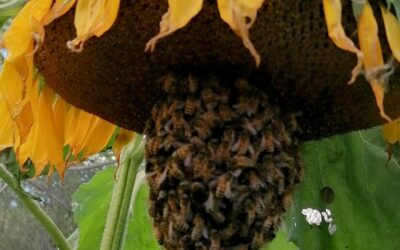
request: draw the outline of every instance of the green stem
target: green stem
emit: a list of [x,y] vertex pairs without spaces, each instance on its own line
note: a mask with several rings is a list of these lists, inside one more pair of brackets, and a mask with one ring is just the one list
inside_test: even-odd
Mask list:
[[129,214],[133,200],[134,200],[133,190],[135,185],[138,169],[144,158],[144,141],[142,136],[136,135],[132,143],[127,146],[123,156],[121,158],[122,163],[119,167],[117,175],[117,181],[114,187],[109,212],[101,244],[101,250],[120,250],[124,248],[124,245],[128,227]]
[[4,165],[5,164],[0,163],[0,178],[5,181],[16,194],[22,201],[29,210],[38,220],[41,223],[48,233],[53,239],[56,244],[60,250],[69,250],[71,249],[66,239],[61,231],[53,221],[43,210],[37,203],[28,197],[23,192],[20,186],[17,181],[7,170]]

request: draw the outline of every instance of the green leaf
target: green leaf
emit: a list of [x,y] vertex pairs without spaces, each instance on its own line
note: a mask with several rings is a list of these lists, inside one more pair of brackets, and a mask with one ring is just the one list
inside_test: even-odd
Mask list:
[[263,250],[298,250],[298,247],[291,242],[289,242],[287,238],[287,234],[284,229],[282,229],[277,233],[276,238]]
[[[356,132],[319,141],[305,143],[302,147],[302,153],[305,166],[305,177],[295,194],[295,201],[291,212],[288,217],[288,237],[301,249],[322,249],[326,250],[335,249],[400,249],[400,242],[398,238],[400,231],[399,225],[400,221],[400,204],[398,196],[400,192],[400,166],[397,160],[392,160],[386,164],[388,157],[386,150],[386,144],[383,140],[379,127],[361,132]],[[311,208],[323,211],[328,208],[333,213],[333,222],[338,228],[333,235],[329,235],[327,223],[323,223],[319,226],[312,226],[307,223],[301,211],[306,208]],[[321,196],[321,191],[325,186],[333,189],[334,199],[330,204],[328,198]]]
[[[103,233],[110,204],[112,192],[114,184],[114,177],[115,167],[110,167],[98,173],[87,183],[82,184],[78,190],[73,196],[73,201],[76,205],[74,219],[79,228],[79,242],[77,250],[86,250],[99,249]],[[147,212],[147,202],[149,190],[147,185],[142,185],[136,198],[135,204],[128,228],[128,233],[125,245],[125,250],[136,249],[156,250],[160,249],[153,233],[150,218]]]
[[97,173],[88,183],[82,184],[73,196],[73,201],[75,209],[74,220],[78,225],[79,231],[79,244],[78,249],[82,250],[91,249],[99,249],[102,235],[105,226],[106,218],[111,198],[112,190],[114,183],[114,177],[115,167],[110,167]]
[[132,220],[129,226],[128,230],[128,234],[125,245],[127,249],[136,249],[157,250],[161,249],[158,244],[152,229],[152,225],[150,217],[147,211],[148,197],[149,193],[149,189],[148,185],[142,185],[137,197],[133,215]]

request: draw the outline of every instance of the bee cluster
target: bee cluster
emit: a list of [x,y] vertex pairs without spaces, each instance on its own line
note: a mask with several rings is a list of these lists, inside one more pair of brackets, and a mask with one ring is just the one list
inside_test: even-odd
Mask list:
[[146,151],[146,174],[150,189],[149,213],[153,219],[153,225],[158,241],[167,249],[258,249],[273,238],[281,222],[282,214],[290,207],[294,185],[299,182],[302,174],[302,165],[299,153],[298,142],[294,134],[297,129],[296,116],[290,115],[280,118],[278,109],[270,105],[266,94],[254,88],[244,79],[237,79],[233,87],[223,87],[215,76],[199,77],[192,74],[178,76],[170,75],[165,78],[164,87],[165,94],[155,105],[145,131],[147,138]]

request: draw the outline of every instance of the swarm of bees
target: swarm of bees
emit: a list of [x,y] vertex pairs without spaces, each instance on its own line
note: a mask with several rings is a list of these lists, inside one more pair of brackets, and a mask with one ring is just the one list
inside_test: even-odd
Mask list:
[[298,128],[295,115],[280,116],[278,108],[270,105],[268,97],[265,93],[254,88],[244,79],[237,79],[232,87],[222,86],[215,76],[198,77],[194,74],[166,76],[164,82],[164,94],[155,105],[145,131],[147,137],[146,152],[146,174],[150,189],[149,213],[153,219],[153,225],[158,241],[166,249],[258,249],[274,238],[275,232],[280,225],[283,213],[290,207],[294,185],[300,181],[302,174],[302,167],[296,135]]

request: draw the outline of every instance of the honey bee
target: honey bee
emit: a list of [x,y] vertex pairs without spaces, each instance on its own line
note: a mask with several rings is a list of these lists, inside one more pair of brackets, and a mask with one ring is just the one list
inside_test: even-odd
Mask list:
[[[172,123],[168,123],[168,118],[164,118],[156,120],[155,125],[157,133],[156,131],[156,133],[158,137],[161,137],[167,134],[167,131],[169,131],[169,127],[168,126]],[[168,130],[164,129],[167,127]]]
[[198,84],[199,80],[198,77],[192,74],[189,74],[188,81],[188,92],[191,94],[195,94],[197,92],[198,88]]
[[172,160],[171,160],[166,164],[168,164],[168,168],[170,176],[171,176],[179,180],[183,180],[185,177],[185,175],[178,165],[176,161]]
[[264,232],[264,233],[268,234],[270,230],[274,223],[274,217],[271,215],[269,215],[265,220],[262,226],[262,228]]
[[289,166],[289,167],[294,165],[295,164],[295,160],[294,157],[290,156],[290,155],[283,151],[281,151],[281,152],[273,157],[274,161],[277,162],[286,163],[286,168],[288,164]]
[[189,244],[190,246],[191,241],[191,237],[188,235],[186,235],[182,237],[179,240],[180,250],[188,249]]
[[169,233],[169,222],[167,220],[163,220],[163,222],[162,220],[159,226],[160,230],[160,231],[164,237],[168,237]]
[[224,104],[227,104],[229,102],[229,98],[231,91],[231,89],[227,88],[222,88],[219,94],[219,101]]
[[275,178],[278,182],[278,189],[277,193],[279,194],[283,194],[283,193],[285,189],[285,177],[284,175],[280,170],[276,169],[275,174]]
[[250,98],[246,96],[241,96],[239,99],[238,103],[233,106],[238,114],[243,115],[245,114],[248,108],[248,102]]
[[186,100],[184,113],[187,115],[192,116],[196,111],[197,107],[199,104],[195,96],[190,95]]
[[214,210],[212,210],[208,211],[208,212],[213,219],[213,220],[219,224],[225,223],[224,222],[226,219],[225,215],[222,212]]
[[161,147],[161,139],[158,137],[151,137],[153,138],[149,138],[146,144],[146,158],[148,159],[152,156],[157,154],[158,151]]
[[203,169],[206,161],[204,155],[200,154],[197,154],[193,159],[193,169],[195,178],[199,176],[200,176],[201,172]]
[[292,192],[288,191],[289,192],[285,192],[282,197],[282,201],[283,207],[285,211],[289,210],[290,207],[292,203],[293,199]]
[[248,104],[247,108],[246,113],[248,116],[252,116],[253,114],[257,112],[260,102],[261,101],[257,98],[250,98],[248,102]]
[[244,133],[241,133],[239,136],[238,141],[232,146],[232,150],[233,152],[237,152],[238,155],[244,155],[248,152],[250,152],[251,155],[254,155],[254,149],[251,144],[250,141],[249,137]]
[[221,198],[225,197],[230,198],[232,194],[231,193],[231,182],[233,178],[233,176],[229,173],[227,173],[219,177],[216,189],[216,196],[217,198]]
[[154,223],[153,230],[154,230],[157,241],[159,244],[163,244],[163,236],[160,229],[159,225],[155,224]]
[[247,215],[246,222],[247,226],[251,226],[255,220],[256,216],[256,207],[254,203],[251,199],[247,199],[245,202],[244,207],[246,211]]
[[211,110],[215,108],[217,106],[217,102],[214,94],[211,88],[206,88],[201,91],[201,95],[204,105],[205,106],[207,110]]
[[247,118],[242,118],[242,125],[244,129],[250,132],[253,136],[257,135],[257,131],[254,127],[252,123],[251,124]]
[[182,113],[178,111],[177,113],[176,111],[172,117],[172,119],[173,131],[176,133],[180,133],[184,132],[186,136],[190,136],[190,134],[186,134],[191,131],[189,124],[183,119]]
[[233,145],[235,138],[235,132],[233,128],[227,128],[226,130],[225,128],[222,138],[222,142],[226,142],[230,145]]
[[239,167],[244,167],[242,168],[249,167],[254,167],[256,163],[256,160],[254,158],[252,159],[248,157],[242,155],[238,155],[234,157],[236,164]]
[[172,102],[168,109],[167,114],[169,116],[173,115],[181,111],[185,106],[185,100],[181,98],[176,99],[176,97]]
[[207,186],[203,183],[199,182],[193,182],[191,186],[191,196],[194,203],[202,204],[203,203],[207,200],[208,194],[208,190]]
[[232,222],[224,229],[220,232],[220,238],[224,241],[226,241],[232,238],[232,237],[240,228],[240,222],[236,221]]
[[260,151],[264,151],[265,150],[269,153],[273,153],[275,149],[274,146],[274,137],[271,131],[269,130],[264,130],[262,133],[262,137],[260,145]]
[[287,124],[288,124],[287,129],[290,133],[292,133],[298,130],[299,130],[298,122],[297,121],[296,116],[301,115],[301,113],[297,114],[291,114],[289,117]]
[[191,149],[190,144],[183,145],[185,146],[180,147],[172,153],[172,158],[174,159],[178,159],[184,162],[184,166],[187,167],[189,166],[192,160]]
[[230,153],[230,146],[228,142],[222,141],[218,148],[217,149],[213,158],[217,164],[220,164],[221,162],[225,162],[229,161],[231,156]]
[[214,111],[210,110],[204,112],[201,117],[205,123],[206,122],[210,127],[215,127],[217,124],[219,120],[218,117]]
[[205,140],[210,134],[211,133],[210,128],[207,123],[203,120],[198,118],[193,123],[193,127],[196,131],[200,139]]
[[199,241],[195,243],[195,250],[207,250],[207,249],[206,245],[202,242]]
[[219,104],[218,112],[220,117],[222,121],[227,122],[231,121],[235,116],[235,114],[233,110],[228,106],[230,105],[225,104],[221,104],[220,106]]
[[194,241],[195,241],[199,240],[202,234],[203,228],[204,230],[205,223],[203,219],[200,214],[196,214],[196,215],[193,222],[194,225],[193,228],[191,235],[191,239]]
[[161,201],[165,199],[166,197],[167,199],[168,191],[166,190],[160,190],[158,194],[157,201]]
[[211,192],[209,192],[209,196],[207,200],[204,205],[206,209],[207,213],[211,214],[210,215],[213,219],[215,221],[219,224],[222,224],[225,220],[226,219],[224,215],[224,214],[219,211],[219,207],[218,200],[216,200],[213,193]]
[[210,237],[211,239],[211,244],[209,250],[221,250],[221,244],[220,237],[217,230],[212,230],[211,233]]
[[201,172],[201,176],[204,182],[208,182],[209,180],[213,178],[213,171],[215,167],[215,165],[210,163],[210,162],[206,160],[204,166],[203,165],[203,170]]
[[172,89],[173,83],[174,85],[175,77],[171,74],[169,74],[164,77],[164,84],[163,88],[166,93],[170,93]]
[[192,136],[190,139],[190,143],[199,148],[204,148],[205,146],[205,142],[197,136]]
[[177,201],[176,192],[172,190],[173,191],[169,191],[168,196],[168,201],[167,201],[169,208],[170,209],[172,213],[176,214],[178,210],[177,207]]
[[240,78],[235,81],[235,86],[241,94],[242,93],[246,93],[250,92],[252,88],[248,81],[244,78]]
[[258,216],[262,216],[265,212],[265,210],[267,207],[267,205],[263,199],[260,193],[258,192],[253,196],[255,201],[256,212]]
[[248,185],[241,185],[237,187],[236,188],[233,192],[232,196],[232,200],[234,200],[233,208],[234,210],[238,210],[241,206],[243,202],[251,193],[250,194],[250,189],[246,186]]
[[150,216],[154,218],[155,216],[156,218],[156,204],[154,203],[157,203],[153,200],[150,200],[149,203],[148,212]]
[[231,247],[226,248],[226,250],[248,250],[248,244],[241,244],[239,245],[238,245]]
[[264,183],[261,181],[256,172],[252,171],[251,170],[248,174],[249,181],[249,185],[250,189],[255,190],[260,190],[260,189],[265,187]]
[[251,244],[251,249],[259,249],[263,246],[265,242],[264,238],[264,234],[262,230],[256,230],[253,237]]
[[261,114],[253,118],[253,120],[251,122],[252,127],[258,132],[263,128],[263,125],[265,122],[264,116],[265,115]]
[[189,214],[189,208],[190,202],[188,197],[187,196],[187,195],[182,196],[179,203],[180,209],[180,210],[178,214],[174,214],[173,217],[173,226],[178,230],[182,232],[186,232],[189,230],[189,226],[187,223],[187,218]]

